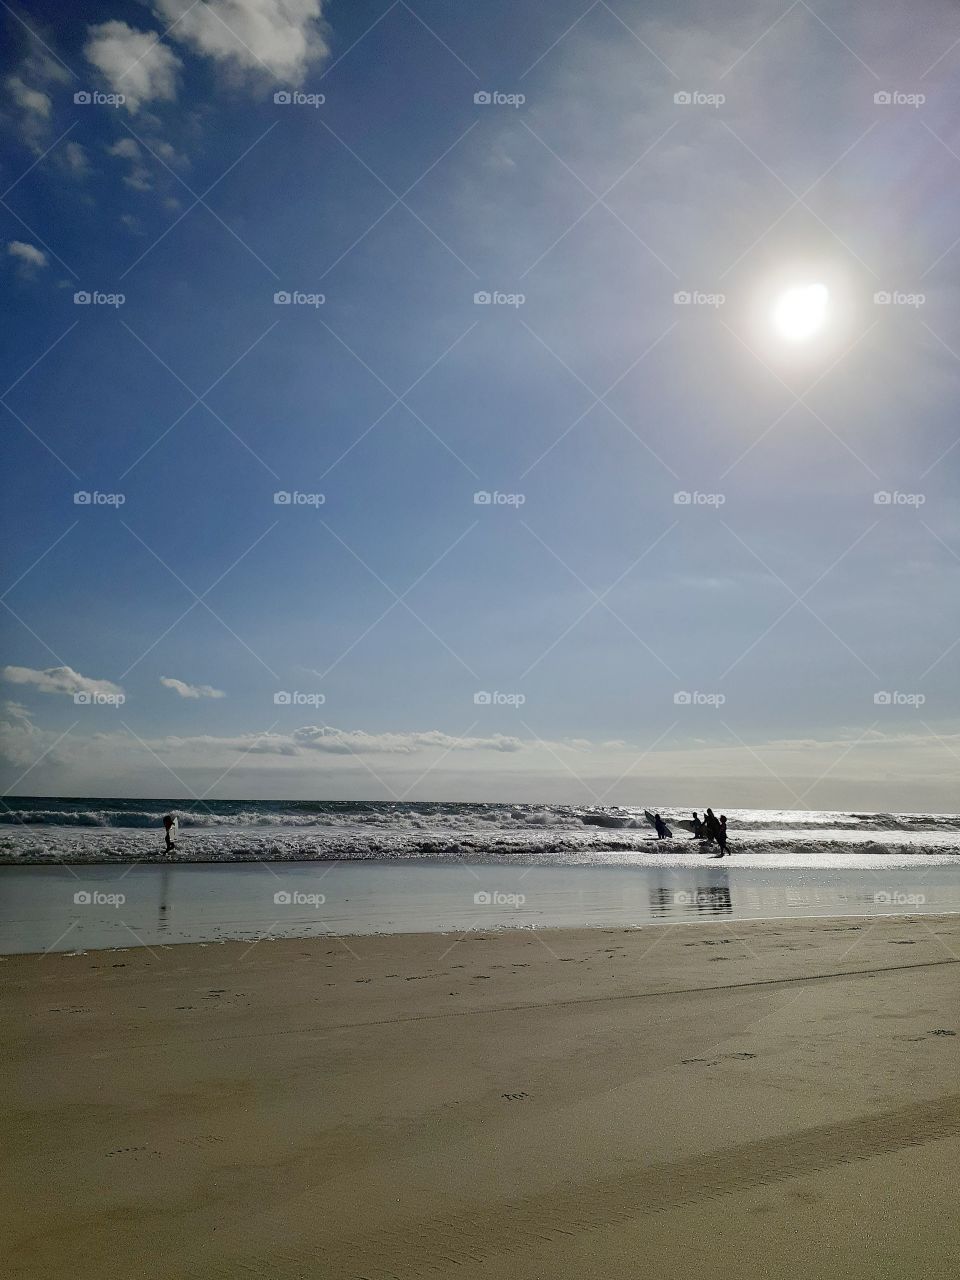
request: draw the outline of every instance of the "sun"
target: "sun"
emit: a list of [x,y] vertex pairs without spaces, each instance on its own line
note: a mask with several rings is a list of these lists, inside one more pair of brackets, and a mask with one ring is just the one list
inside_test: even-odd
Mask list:
[[774,329],[780,337],[790,342],[803,342],[820,332],[827,323],[829,316],[830,292],[823,283],[812,283],[789,288],[779,295],[772,309],[771,318]]

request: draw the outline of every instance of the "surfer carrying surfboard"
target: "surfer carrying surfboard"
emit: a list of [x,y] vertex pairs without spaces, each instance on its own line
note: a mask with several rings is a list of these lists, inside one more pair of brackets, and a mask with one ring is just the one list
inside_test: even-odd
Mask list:
[[704,825],[708,841],[715,841],[718,846],[718,853],[710,855],[719,859],[727,853],[727,839],[726,818],[725,814],[719,820],[709,807],[706,811]]
[[163,818],[163,823],[165,830],[165,851],[170,851],[175,847],[172,840],[172,834],[174,833],[176,825],[176,819],[173,814],[167,813]]

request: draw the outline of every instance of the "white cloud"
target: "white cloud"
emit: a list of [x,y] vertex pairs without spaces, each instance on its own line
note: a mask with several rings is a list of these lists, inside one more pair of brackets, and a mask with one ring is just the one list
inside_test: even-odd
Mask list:
[[136,141],[130,137],[122,137],[106,149],[107,154],[113,157],[124,159],[131,161],[130,169],[123,179],[124,184],[138,191],[147,191],[153,188],[152,175],[142,162],[143,151]]
[[56,735],[45,733],[35,726],[28,711],[22,704],[8,700],[3,707],[3,714],[0,718],[0,761],[18,769],[30,769],[42,756],[45,766],[48,760],[55,769],[60,764],[62,757],[56,751]]
[[23,241],[14,240],[7,243],[7,254],[14,257],[27,269],[44,268],[49,264],[46,254],[35,246]]
[[177,74],[182,65],[177,55],[152,32],[139,31],[120,21],[110,21],[88,27],[88,38],[83,54],[101,73],[113,92],[123,94],[126,108],[134,112],[146,101],[175,101],[177,89]]
[[153,185],[150,173],[142,166],[135,166],[128,174],[124,176],[123,181],[126,185],[137,191],[147,191],[152,189]]
[[65,143],[62,153],[65,166],[72,175],[79,179],[86,178],[91,171],[86,150],[82,145],[73,141]]
[[243,72],[266,74],[285,84],[300,85],[310,62],[329,55],[322,19],[322,0],[208,0],[199,4],[187,0],[154,0],[153,10],[166,21],[176,23],[168,34],[196,51]]
[[126,158],[134,161],[139,160],[141,153],[140,148],[137,143],[133,138],[128,136],[120,138],[110,146],[106,148],[107,154],[116,157]]
[[66,84],[70,79],[70,73],[49,55],[34,37],[29,37],[29,51],[19,65],[3,82],[6,92],[20,113],[18,123],[21,142],[39,154],[47,144],[53,101],[48,91],[52,86]]
[[226,697],[225,693],[208,685],[192,685],[172,677],[160,677],[160,683],[178,693],[180,697],[189,699],[212,698],[216,699]]
[[363,731],[347,731],[325,726],[306,726],[297,730],[287,739],[277,739],[287,742],[297,750],[302,749],[322,751],[337,754],[377,754],[406,755],[430,749],[439,749],[445,752],[461,750],[475,751],[480,750],[507,752],[521,750],[525,744],[519,739],[498,734],[490,737],[457,737],[435,730],[416,732],[370,734]]
[[154,148],[158,156],[169,165],[186,163],[186,158],[177,152],[171,144],[165,141],[158,141]]
[[22,79],[19,75],[13,74],[6,78],[5,86],[13,99],[20,108],[26,112],[40,116],[46,119],[51,114],[52,101],[49,95],[43,91],[29,86]]
[[0,672],[0,678],[12,683],[35,686],[42,693],[73,695],[77,693],[112,695],[123,694],[121,687],[107,680],[100,680],[84,676],[67,666],[39,670],[23,667],[7,665]]

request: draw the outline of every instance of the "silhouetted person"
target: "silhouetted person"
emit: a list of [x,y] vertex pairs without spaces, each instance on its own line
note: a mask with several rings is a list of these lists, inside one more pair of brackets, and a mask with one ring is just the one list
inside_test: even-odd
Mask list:
[[656,813],[654,819],[654,823],[657,833],[659,839],[668,838],[669,834],[667,827],[659,813]]
[[712,809],[713,808],[706,808],[703,825],[707,840],[716,840],[720,825]]
[[165,830],[165,851],[171,851],[174,847],[171,836],[174,826],[174,817],[170,814],[166,814],[163,819],[163,823]]
[[699,818],[697,812],[693,811],[692,815],[693,823],[693,834],[695,838],[702,838],[704,834],[703,824]]
[[721,815],[718,828],[717,836],[717,840],[720,850],[720,855],[722,856],[727,853],[727,820],[726,815]]

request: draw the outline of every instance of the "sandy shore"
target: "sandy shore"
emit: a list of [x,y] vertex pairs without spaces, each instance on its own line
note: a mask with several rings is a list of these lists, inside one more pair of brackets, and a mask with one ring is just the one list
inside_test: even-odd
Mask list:
[[545,1277],[941,1277],[960,1273],[960,1221],[956,1209],[960,1140],[960,919],[927,917],[616,929],[271,941],[8,958],[3,962],[2,1143],[7,1157],[1,1201],[5,1276],[91,1278],[268,1278]]

